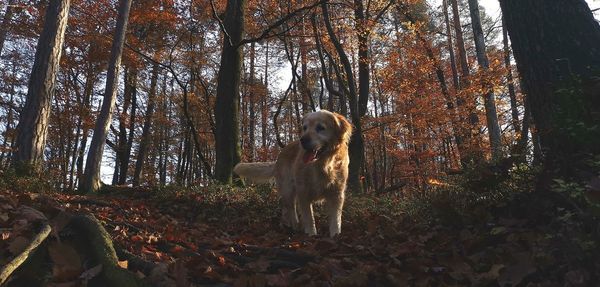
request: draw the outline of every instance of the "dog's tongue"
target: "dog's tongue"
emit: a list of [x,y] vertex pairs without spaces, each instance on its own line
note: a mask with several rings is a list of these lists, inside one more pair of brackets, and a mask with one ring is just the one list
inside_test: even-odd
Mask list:
[[303,157],[303,160],[305,164],[307,164],[315,160],[316,160],[317,154],[317,150],[312,150],[314,151],[306,151]]

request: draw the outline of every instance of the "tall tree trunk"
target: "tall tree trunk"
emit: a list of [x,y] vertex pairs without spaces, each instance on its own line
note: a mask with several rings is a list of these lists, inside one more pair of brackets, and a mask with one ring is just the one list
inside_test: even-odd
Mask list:
[[503,32],[503,43],[504,61],[505,67],[507,70],[506,78],[509,96],[513,128],[516,134],[520,133],[520,127],[518,106],[515,89],[514,81],[512,71],[511,56],[511,52],[509,42],[508,32],[504,20],[504,15],[503,18],[502,24]]
[[[435,54],[431,43],[425,38],[421,32],[417,30],[416,35],[418,40],[422,45],[428,57],[433,63],[435,71],[440,87],[443,96],[446,101],[446,107],[448,111],[448,115],[450,118],[450,126],[456,142],[459,153],[464,154],[464,146],[463,139],[457,130],[460,125],[459,115],[455,109],[454,100],[450,93],[446,82],[446,78],[441,64],[439,59]],[[405,16],[412,24],[417,24],[415,18],[410,11],[408,6],[404,5],[398,6],[399,12]]]
[[[125,82],[124,99],[123,110],[119,122],[119,131],[118,154],[119,176],[118,174],[117,184],[122,185],[126,183],[130,159],[135,126],[135,121],[137,106],[137,101],[136,97],[137,91],[137,77],[138,73],[136,68],[132,68],[125,73],[124,82]],[[129,115],[129,119],[125,118]],[[130,125],[126,125],[127,121]],[[130,109],[129,113],[126,111]]]
[[79,148],[77,152],[76,169],[76,180],[79,184],[83,181],[84,165],[83,167],[85,152],[87,145],[89,130],[89,128],[85,117],[89,117],[91,113],[91,100],[96,79],[95,76],[95,70],[93,69],[91,64],[88,64],[88,68],[86,72],[86,78],[84,86],[83,94],[82,107],[79,115],[78,115],[82,122],[82,128],[81,143]]
[[7,34],[8,34],[8,27],[13,16],[14,12],[14,8],[15,0],[9,0],[6,6],[4,15],[1,26],[0,27],[0,56],[2,53],[3,49]]
[[446,25],[447,41],[448,48],[450,60],[452,74],[453,84],[454,90],[458,90],[460,86],[455,54],[454,47],[452,39],[452,35],[448,9],[448,0],[443,0],[443,10],[445,25]]
[[103,155],[104,147],[110,124],[115,103],[118,84],[118,77],[125,40],[128,19],[132,0],[121,0],[119,6],[117,22],[114,34],[107,74],[106,85],[101,110],[96,123],[86,162],[84,179],[80,187],[81,192],[97,192],[101,186],[100,175],[100,168]]
[[250,78],[249,101],[249,138],[249,160],[253,162],[256,156],[255,143],[256,107],[256,88],[255,65],[255,43],[253,42],[250,49]]
[[269,116],[269,107],[267,103],[268,95],[268,83],[269,53],[269,46],[268,41],[265,45],[265,65],[264,86],[266,87],[267,93],[261,99],[261,145],[264,150],[267,145],[267,124]]
[[464,88],[464,86],[468,80],[468,77],[470,74],[466,51],[461,23],[458,2],[458,0],[449,0],[451,4],[452,8],[453,16],[453,21],[455,33],[456,41],[456,46],[458,50],[459,61],[461,70],[461,88]]
[[600,70],[600,25],[596,22],[590,9],[584,0],[501,0],[500,3],[512,44],[514,56],[527,94],[535,126],[547,164],[565,170],[572,166],[582,157],[588,158],[587,153],[596,154],[600,152],[600,135],[596,128],[600,123],[600,91],[597,78]]
[[13,165],[20,173],[27,174],[37,173],[41,171],[43,160],[43,153],[45,148],[52,97],[54,93],[56,76],[58,72],[70,4],[70,0],[50,0],[44,22],[44,26],[37,45],[34,63],[29,81],[26,103],[21,113],[17,130],[18,134],[16,140],[17,149],[13,158]]
[[[477,126],[478,120],[474,102],[465,102],[464,98],[457,94],[457,109],[459,113],[459,117],[460,122],[464,122],[468,120],[469,125],[466,127],[462,127],[459,131],[461,137],[464,143],[465,151],[461,155],[461,163],[463,167],[473,161],[477,161],[481,156],[475,152],[474,147],[477,143],[473,144],[473,139],[474,133],[479,131]],[[458,56],[460,71],[459,88],[464,89],[468,87],[470,73],[462,28],[458,3],[458,0],[449,0],[452,8],[454,29],[456,40],[456,48],[458,51]],[[463,117],[468,113],[468,118]]]
[[224,28],[226,32],[223,37],[223,47],[217,83],[217,92],[215,108],[215,112],[216,132],[215,136],[216,142],[216,155],[215,178],[222,183],[230,183],[232,179],[232,173],[234,165],[240,161],[241,152],[239,144],[239,131],[238,126],[239,114],[240,82],[243,58],[242,47],[238,45],[242,39],[244,28],[244,12],[246,5],[246,0],[228,0],[224,20]]
[[[486,93],[484,96],[484,103],[488,132],[493,160],[498,161],[502,156],[501,136],[497,113],[496,109],[495,98],[493,91],[493,83],[484,83],[484,90]],[[480,69],[489,70],[489,60],[487,56],[485,40],[481,23],[478,0],[468,0],[473,32],[474,34],[477,58]]]
[[[364,145],[361,121],[361,111],[367,112],[365,107],[361,109],[362,99],[357,91],[357,87],[355,82],[353,70],[349,59],[333,29],[329,15],[327,3],[322,3],[321,6],[323,13],[323,18],[329,36],[337,52],[345,72],[347,85],[349,93],[348,96],[348,101],[350,108],[350,115],[354,128],[349,147],[349,153],[350,159],[348,179],[348,188],[354,192],[362,192],[362,185],[360,179],[360,174],[364,161]],[[368,76],[362,75],[359,79],[368,80]],[[368,46],[363,49],[362,53],[368,53]],[[361,66],[358,70],[366,68]],[[366,69],[368,74],[368,65]],[[368,85],[366,91],[368,94]],[[368,99],[368,95],[364,96]]]
[[150,135],[153,117],[156,101],[156,90],[158,78],[159,67],[156,63],[153,68],[151,79],[150,88],[148,95],[148,99],[147,108],[144,121],[144,124],[140,141],[137,157],[133,178],[133,186],[138,186],[140,183],[140,177],[143,169],[144,163],[147,157],[148,149],[151,140]]

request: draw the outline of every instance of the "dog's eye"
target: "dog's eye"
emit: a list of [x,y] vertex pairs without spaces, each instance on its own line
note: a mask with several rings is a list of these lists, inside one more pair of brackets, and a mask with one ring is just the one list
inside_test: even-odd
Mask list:
[[321,132],[321,131],[325,130],[325,127],[321,125],[317,125],[316,130],[317,132]]

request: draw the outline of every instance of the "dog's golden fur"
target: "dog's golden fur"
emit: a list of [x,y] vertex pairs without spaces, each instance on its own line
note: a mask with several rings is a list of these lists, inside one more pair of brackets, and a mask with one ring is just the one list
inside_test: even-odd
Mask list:
[[264,182],[274,177],[278,191],[281,197],[282,213],[282,223],[293,228],[300,228],[299,213],[303,231],[310,235],[316,235],[316,228],[313,214],[312,203],[324,200],[326,213],[328,217],[330,237],[341,232],[341,217],[349,165],[348,146],[352,130],[351,124],[341,115],[323,110],[306,115],[303,120],[303,129],[301,139],[289,144],[281,150],[276,162],[258,163],[239,163],[234,169],[235,173],[254,182]]

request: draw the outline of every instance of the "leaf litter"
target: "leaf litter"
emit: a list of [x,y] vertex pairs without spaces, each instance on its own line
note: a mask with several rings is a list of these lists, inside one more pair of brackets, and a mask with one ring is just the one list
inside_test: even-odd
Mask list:
[[[8,261],[27,245],[33,233],[35,221],[47,216],[56,232],[66,225],[64,213],[91,213],[99,219],[110,234],[117,249],[153,266],[147,271],[125,258],[119,258],[119,266],[132,271],[152,285],[175,286],[525,286],[529,284],[548,286],[585,286],[594,282],[598,265],[568,257],[582,251],[597,255],[597,246],[592,243],[582,244],[569,234],[580,232],[571,221],[564,227],[555,227],[551,223],[542,225],[525,217],[497,216],[493,222],[480,225],[447,226],[435,220],[418,220],[391,214],[385,214],[386,210],[363,210],[349,202],[350,208],[360,209],[345,211],[342,234],[333,239],[328,238],[326,220],[322,214],[316,213],[320,236],[310,237],[279,227],[277,200],[271,193],[248,196],[231,191],[212,195],[208,189],[203,192],[163,194],[142,189],[126,189],[97,196],[86,196],[55,193],[42,195],[7,191],[0,191],[0,227],[2,231],[0,264]],[[86,282],[101,272],[102,265],[88,266],[74,247],[53,240],[48,246],[49,257],[53,263],[52,282]]]

